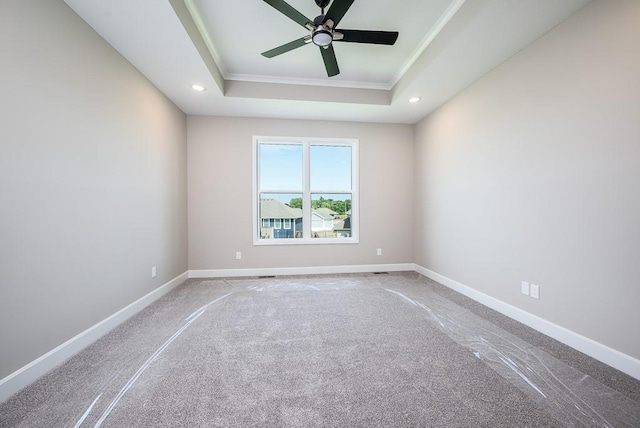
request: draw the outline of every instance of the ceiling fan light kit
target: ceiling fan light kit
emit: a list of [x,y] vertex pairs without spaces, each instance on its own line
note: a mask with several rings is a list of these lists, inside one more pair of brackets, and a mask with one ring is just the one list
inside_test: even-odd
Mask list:
[[318,46],[323,47],[327,46],[331,44],[333,40],[333,35],[328,31],[323,29],[319,29],[314,32],[312,38],[313,43]]
[[271,58],[311,43],[319,47],[328,76],[332,77],[340,73],[332,43],[336,41],[371,44],[394,45],[398,37],[399,32],[362,30],[335,29],[340,21],[349,9],[355,0],[334,0],[326,14],[324,10],[329,4],[331,0],[315,0],[316,5],[321,8],[321,14],[312,21],[283,0],[263,0],[280,12],[308,30],[311,34],[262,53],[264,57]]

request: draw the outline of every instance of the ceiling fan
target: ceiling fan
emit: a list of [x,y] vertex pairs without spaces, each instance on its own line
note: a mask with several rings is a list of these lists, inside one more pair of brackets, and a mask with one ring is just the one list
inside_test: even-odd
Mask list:
[[262,53],[268,59],[311,43],[319,46],[328,76],[331,77],[340,74],[332,42],[336,41],[388,45],[395,45],[399,32],[360,30],[336,29],[336,27],[355,0],[334,0],[326,14],[324,10],[332,0],[315,0],[316,5],[321,8],[321,14],[312,21],[283,0],[263,0],[274,8],[311,32],[306,36]]

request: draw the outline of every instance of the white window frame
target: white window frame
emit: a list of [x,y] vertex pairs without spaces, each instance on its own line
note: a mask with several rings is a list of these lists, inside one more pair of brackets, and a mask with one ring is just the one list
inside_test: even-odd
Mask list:
[[283,219],[283,229],[287,230],[291,229],[291,225],[292,219]]
[[282,225],[282,220],[280,219],[274,219],[274,229],[276,229],[280,230]]
[[[355,139],[321,138],[304,138],[261,136],[253,136],[252,176],[253,224],[253,245],[280,245],[355,244],[359,244],[359,169],[359,140]],[[310,175],[309,167],[310,163],[310,148],[314,145],[337,146],[347,146],[352,148],[351,180],[352,186],[350,190],[344,189],[315,189],[313,194],[351,194],[351,237],[321,238],[313,238],[311,230],[311,202]],[[259,158],[258,151],[260,143],[303,145],[303,189],[263,189],[259,187]],[[302,194],[303,204],[303,238],[260,239],[259,199],[260,193],[291,193]],[[291,224],[295,224],[293,219]]]

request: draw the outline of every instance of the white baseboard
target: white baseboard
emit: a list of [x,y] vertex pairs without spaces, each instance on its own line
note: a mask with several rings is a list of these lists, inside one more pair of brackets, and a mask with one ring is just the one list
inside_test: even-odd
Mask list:
[[189,270],[189,278],[210,278],[233,277],[245,277],[266,276],[305,275],[328,274],[353,273],[414,271],[414,263],[404,263],[402,264],[391,264],[357,265],[327,266],[307,267],[275,268],[228,269],[196,270]]
[[440,283],[482,304],[524,324],[573,348],[629,375],[640,381],[640,361],[628,355],[537,316],[474,289],[466,285],[418,265],[415,265],[414,270],[422,275]]
[[188,278],[188,271],[178,276],[122,309],[79,334],[1,380],[0,381],[0,402],[4,401],[12,395],[30,384],[72,356],[86,347],[141,310],[173,289]]

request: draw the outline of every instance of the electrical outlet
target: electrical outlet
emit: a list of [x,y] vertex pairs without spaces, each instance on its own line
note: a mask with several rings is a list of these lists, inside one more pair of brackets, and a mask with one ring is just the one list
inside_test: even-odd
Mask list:
[[240,251],[237,251],[235,256],[236,260],[240,260],[242,257],[242,255]]
[[379,248],[377,250],[377,256],[382,256],[382,250],[383,249]]
[[530,286],[529,282],[525,281],[522,281],[521,284],[521,293],[525,295],[529,296],[530,292]]
[[154,278],[157,276],[157,271],[156,266],[153,266],[151,269],[151,277]]
[[534,284],[530,284],[530,296],[535,299],[539,299],[539,285]]

